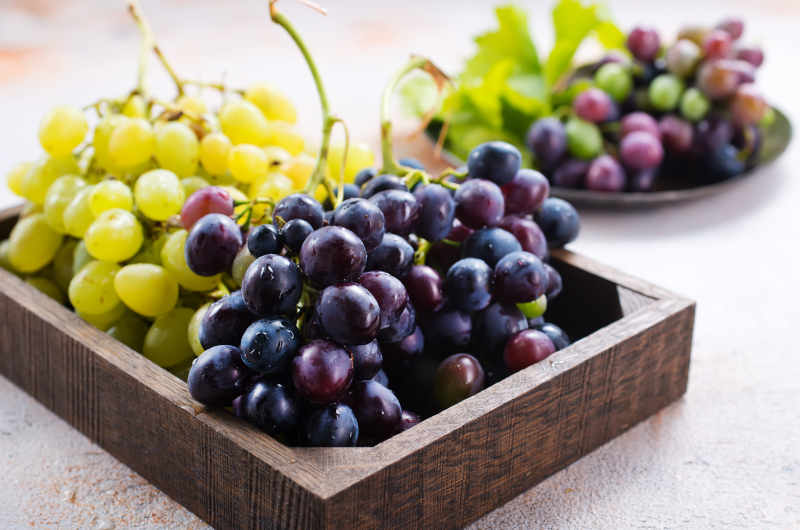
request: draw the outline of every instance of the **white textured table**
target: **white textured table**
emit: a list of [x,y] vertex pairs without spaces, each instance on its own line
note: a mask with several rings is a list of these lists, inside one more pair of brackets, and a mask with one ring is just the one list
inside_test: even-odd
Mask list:
[[[800,178],[800,145],[796,142],[781,160],[722,196],[673,208],[625,214],[583,212],[584,229],[575,249],[698,300],[695,346],[688,393],[682,400],[475,523],[476,528],[800,527],[800,368],[798,340],[800,281]],[[0,528],[39,526],[82,527],[205,527],[203,523],[0,376]],[[138,39],[119,2],[37,0],[0,2],[0,173],[18,159],[37,157],[35,134],[40,116],[53,102],[83,102],[124,91],[133,83]],[[427,53],[452,70],[471,49],[469,36],[493,23],[488,2],[437,1],[375,2],[326,2],[333,10],[326,20],[287,0],[284,5],[318,54],[335,109],[348,120],[355,137],[375,139],[380,87],[411,51]],[[291,90],[306,129],[313,134],[318,113],[308,76],[284,34],[266,23],[265,2],[163,1],[143,0],[163,47],[183,73],[215,80],[223,70],[234,85],[266,77]],[[800,123],[796,45],[800,6],[789,0],[764,0],[754,7],[742,0],[712,5],[676,0],[661,3],[611,2],[611,6],[623,26],[646,20],[670,31],[685,20],[714,21],[725,9],[748,16],[749,34],[766,45],[768,60],[759,82],[796,123]],[[547,32],[549,3],[528,3],[538,32]],[[3,188],[0,205],[16,202]]]

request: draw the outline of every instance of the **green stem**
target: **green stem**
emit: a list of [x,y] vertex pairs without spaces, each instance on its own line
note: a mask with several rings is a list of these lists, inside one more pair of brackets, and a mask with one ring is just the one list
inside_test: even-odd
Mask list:
[[147,79],[149,64],[149,55],[150,51],[154,45],[153,33],[149,25],[142,15],[138,0],[128,0],[128,10],[139,28],[142,38],[140,50],[139,66],[137,73],[137,89],[140,94],[144,96],[148,95]]
[[303,40],[288,19],[276,10],[275,5],[278,0],[269,0],[269,7],[271,20],[282,27],[290,36],[304,57],[315,84],[320,102],[322,117],[322,139],[316,165],[311,175],[304,192],[311,195],[323,181],[325,174],[331,134],[333,126],[339,119],[331,115],[327,95],[315,62]]
[[414,263],[417,265],[424,265],[426,261],[427,255],[432,245],[429,241],[423,238],[419,239],[418,247],[414,255]]
[[380,112],[381,128],[381,146],[383,165],[380,173],[398,174],[399,175],[407,173],[395,160],[393,152],[391,110],[391,103],[393,94],[401,80],[412,71],[424,68],[429,62],[427,58],[414,56],[397,72],[393,75],[383,92]]

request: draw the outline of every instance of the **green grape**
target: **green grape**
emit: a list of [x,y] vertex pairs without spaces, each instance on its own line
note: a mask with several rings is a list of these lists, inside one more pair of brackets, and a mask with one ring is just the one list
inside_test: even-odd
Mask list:
[[655,109],[662,111],[668,111],[674,109],[679,103],[684,86],[683,82],[677,76],[670,74],[662,74],[653,79],[648,90],[648,95],[650,103]]
[[263,150],[267,158],[267,162],[270,170],[277,170],[285,166],[292,158],[292,156],[289,152],[282,148],[277,146],[265,146]]
[[8,258],[14,269],[20,272],[29,273],[36,271],[44,267],[52,261],[62,241],[62,235],[52,229],[45,220],[44,214],[38,213],[19,220],[12,230],[9,237]]
[[120,271],[120,266],[114,263],[101,261],[92,261],[83,267],[74,277],[70,283],[68,291],[69,298],[74,308],[82,314],[91,315],[98,315],[112,311],[122,304],[114,288],[114,277]]
[[158,365],[166,368],[176,366],[193,357],[193,353],[187,337],[187,329],[194,311],[188,308],[178,307],[167,313],[157,317],[145,336],[142,352],[146,357]]
[[693,87],[685,91],[680,102],[680,112],[685,118],[691,121],[699,121],[707,114],[711,106],[709,99],[698,89]]
[[16,274],[16,272],[13,267],[9,259],[9,252],[10,242],[7,238],[0,243],[0,266],[7,271]]
[[[246,201],[250,200],[246,194],[234,186],[221,186],[221,188],[228,192],[235,202]],[[247,206],[246,204],[243,204],[234,208],[234,216],[238,216],[243,213]],[[246,216],[240,217],[239,224],[243,224],[246,220]],[[254,184],[250,184],[250,189],[252,190]],[[257,208],[254,208],[253,212],[257,212]]]
[[188,198],[195,192],[210,185],[206,180],[200,177],[196,176],[192,176],[181,179],[181,185],[184,191],[184,195]]
[[270,172],[252,183],[249,189],[251,198],[268,198],[277,201],[295,191],[294,183],[286,176],[278,172]]
[[81,144],[89,130],[88,121],[81,110],[75,106],[62,105],[54,108],[46,114],[39,128],[39,140],[43,148],[52,156],[58,157],[71,154],[73,150]]
[[546,295],[542,295],[535,300],[530,302],[517,304],[517,306],[524,315],[528,318],[537,318],[543,315],[547,308],[547,300]]
[[155,157],[161,167],[171,171],[181,177],[185,177],[193,174],[197,171],[200,149],[199,142],[194,132],[186,124],[179,122],[170,122],[158,128],[155,135]]
[[252,262],[255,261],[255,257],[250,253],[247,245],[244,245],[236,255],[232,264],[232,268],[231,273],[233,280],[237,286],[241,286],[243,277],[247,269]]
[[55,158],[47,158],[34,164],[25,176],[22,185],[22,196],[34,203],[41,206],[44,202],[47,190],[55,180],[64,175],[74,175],[80,173],[80,168],[72,156]]
[[117,322],[125,315],[127,309],[123,304],[119,304],[109,311],[97,314],[87,314],[76,310],[76,313],[85,321],[102,331],[106,331]]
[[85,181],[79,177],[71,175],[67,175],[59,178],[51,185],[46,194],[43,209],[46,220],[52,229],[60,233],[66,233],[66,229],[64,221],[64,211],[81,189],[86,186]]
[[110,336],[134,350],[138,352],[142,351],[145,336],[149,328],[149,323],[131,311],[125,311],[123,316],[117,320],[107,332]]
[[73,273],[73,277],[79,273],[87,264],[93,261],[92,256],[88,252],[85,241],[79,240],[74,250],[73,257],[73,265],[72,269]]
[[63,292],[67,291],[71,280],[74,275],[73,270],[73,266],[75,250],[79,242],[73,239],[65,239],[55,255],[50,272],[50,277],[60,288]]
[[215,132],[207,135],[203,138],[200,144],[200,161],[207,172],[212,175],[224,175],[228,169],[228,154],[232,145],[230,140],[223,134],[219,132]]
[[248,183],[252,182],[268,173],[269,168],[267,155],[260,147],[248,144],[239,144],[230,149],[227,163],[233,177],[239,182]]
[[19,196],[23,196],[25,178],[29,171],[33,168],[34,164],[33,162],[21,162],[12,167],[12,168],[8,173],[6,177],[6,182],[9,189],[15,194]]
[[[345,163],[344,174],[345,182],[352,183],[355,179],[358,172],[365,168],[373,166],[375,161],[374,154],[367,144],[363,143],[351,143],[347,155]],[[343,143],[335,143],[331,145],[327,161],[327,176],[333,181],[337,183],[339,182],[341,174],[342,163],[344,155],[344,147]],[[308,176],[303,181],[301,187],[305,186]]]
[[155,144],[153,129],[147,120],[140,118],[124,118],[113,128],[108,143],[108,153],[113,164],[123,168],[132,168],[148,161],[153,155]]
[[282,171],[293,183],[293,188],[296,190],[304,189],[307,184],[316,164],[315,158],[302,152],[301,154],[293,158],[284,165]]
[[142,226],[132,213],[121,209],[111,209],[100,214],[85,232],[85,240],[87,249],[92,256],[99,260],[114,262],[124,261],[134,256],[140,249],[144,239]]
[[93,141],[94,154],[100,167],[110,172],[115,173],[120,170],[117,164],[113,161],[109,152],[109,145],[111,136],[117,126],[125,120],[125,116],[115,115],[109,115],[101,119],[95,127]]
[[163,233],[154,240],[145,240],[140,250],[130,261],[130,263],[148,263],[156,265],[161,265],[161,252],[169,234]]
[[191,291],[210,291],[217,287],[220,279],[219,275],[207,277],[198,275],[191,271],[185,261],[185,243],[188,233],[186,230],[178,230],[168,236],[161,251],[161,261],[164,266],[181,286]]
[[64,226],[67,234],[77,238],[82,238],[94,219],[90,206],[90,196],[93,190],[93,186],[87,186],[80,189],[63,211],[63,217]]
[[633,85],[631,74],[626,67],[618,63],[606,63],[598,69],[595,74],[594,79],[596,86],[607,93],[613,99],[618,102],[624,101],[631,92]]
[[59,303],[63,305],[66,303],[66,297],[59,287],[51,280],[47,278],[38,276],[36,277],[30,277],[26,279],[26,283],[34,287]]
[[305,140],[301,134],[290,124],[280,121],[270,121],[268,124],[265,138],[261,145],[276,146],[280,147],[284,149],[294,156],[304,152]]
[[265,144],[268,136],[269,130],[268,122],[258,107],[246,100],[231,100],[224,104],[219,113],[220,124],[222,131],[230,140],[234,144],[247,143],[261,146]]
[[277,120],[293,124],[297,121],[296,110],[290,99],[274,87],[265,83],[258,83],[250,86],[245,93],[245,99],[254,104],[258,107],[266,118],[270,120]]
[[204,348],[200,342],[199,335],[202,322],[204,316],[211,304],[212,303],[206,303],[195,311],[191,319],[187,328],[187,336],[189,343],[194,355],[198,356],[204,352]]
[[146,118],[148,113],[147,110],[147,104],[144,98],[137,94],[135,94],[127,99],[122,109],[122,114],[127,117],[134,118]]
[[200,97],[183,95],[175,102],[179,108],[196,116],[199,116],[207,112],[207,107],[205,103]]
[[115,276],[114,285],[117,294],[124,304],[138,314],[148,317],[154,317],[170,311],[177,305],[179,291],[177,282],[164,267],[151,264],[139,263],[124,266]]
[[98,216],[105,211],[116,208],[131,211],[133,210],[133,194],[129,186],[121,181],[115,179],[102,181],[95,185],[89,197],[89,206],[91,211],[94,216]]
[[596,125],[577,118],[574,118],[569,120],[565,128],[568,148],[571,154],[579,158],[586,159],[595,158],[601,151],[603,146],[601,133]]
[[143,174],[138,179],[134,188],[134,196],[136,204],[141,212],[148,218],[159,221],[163,221],[180,212],[182,206],[185,199],[184,191],[178,178],[173,172],[163,169],[156,169]]

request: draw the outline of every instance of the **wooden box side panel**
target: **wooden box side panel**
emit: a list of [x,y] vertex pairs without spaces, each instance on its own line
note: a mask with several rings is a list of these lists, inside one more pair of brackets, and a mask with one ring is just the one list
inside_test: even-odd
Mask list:
[[[233,430],[242,428],[225,410],[219,413],[220,418],[197,416],[188,395],[183,407],[163,397],[170,389],[156,391],[155,387],[170,378],[154,377],[150,385],[143,383],[141,372],[135,376],[108,362],[85,342],[72,337],[52,322],[55,313],[45,320],[13,299],[28,294],[13,287],[19,280],[10,278],[0,295],[0,372],[47,407],[180,503],[214,526],[222,528],[312,528],[321,526],[322,508],[321,499],[266,463],[261,457],[246,450],[224,431],[208,424],[216,422]],[[42,311],[64,309],[32,289],[29,296],[40,298]],[[108,349],[116,343],[108,336]],[[67,322],[77,320],[67,313]],[[176,386],[183,384],[170,376]],[[162,370],[152,364],[152,370]]]
[[686,391],[695,307],[687,304],[682,310],[535,387],[518,398],[446,435],[329,499],[325,508],[326,528],[369,527],[436,528],[461,527],[504,503],[618,435],[680,397]]

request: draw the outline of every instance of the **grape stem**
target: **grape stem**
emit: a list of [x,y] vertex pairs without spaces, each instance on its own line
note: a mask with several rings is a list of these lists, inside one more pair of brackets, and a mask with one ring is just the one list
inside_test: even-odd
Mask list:
[[152,31],[149,24],[143,16],[141,10],[138,0],[128,0],[128,10],[136,23],[142,35],[142,40],[140,50],[139,65],[137,75],[137,89],[139,93],[145,96],[148,94],[147,82],[147,78],[149,66],[149,55],[150,51],[154,46],[154,39]]
[[[313,78],[320,101],[322,116],[322,138],[320,148],[315,167],[304,190],[308,194],[313,194],[319,186],[324,181],[332,128],[336,122],[342,120],[331,114],[327,95],[320,75],[315,62],[303,40],[288,19],[276,9],[277,0],[269,0],[269,11],[271,20],[282,27],[289,35],[303,56]],[[320,11],[324,14],[324,10]]]
[[417,265],[425,265],[427,255],[431,247],[431,243],[427,240],[423,238],[419,238],[418,247],[414,255],[414,263]]
[[422,70],[431,76],[440,92],[450,79],[430,60],[421,56],[412,55],[407,63],[391,77],[383,92],[380,111],[381,129],[381,146],[383,165],[380,173],[389,174],[394,174],[402,177],[410,173],[411,168],[404,168],[394,159],[392,136],[391,105],[392,97],[399,84],[407,75],[416,70]]

